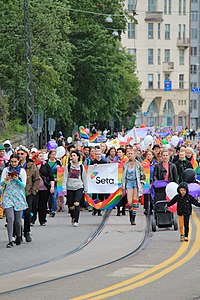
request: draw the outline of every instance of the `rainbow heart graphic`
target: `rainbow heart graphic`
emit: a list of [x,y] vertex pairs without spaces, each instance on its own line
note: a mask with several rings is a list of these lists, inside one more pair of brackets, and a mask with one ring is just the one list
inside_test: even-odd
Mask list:
[[93,180],[98,174],[98,172],[92,172],[90,176],[91,180]]

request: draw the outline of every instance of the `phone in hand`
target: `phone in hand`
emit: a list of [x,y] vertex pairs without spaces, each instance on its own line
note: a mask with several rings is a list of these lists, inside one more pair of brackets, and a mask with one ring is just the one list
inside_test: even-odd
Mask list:
[[12,177],[13,178],[15,176],[17,176],[17,172],[15,171],[11,172],[8,172],[8,176]]

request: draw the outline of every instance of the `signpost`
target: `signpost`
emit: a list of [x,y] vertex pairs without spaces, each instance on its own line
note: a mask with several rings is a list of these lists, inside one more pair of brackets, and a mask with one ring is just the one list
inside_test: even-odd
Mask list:
[[168,80],[165,80],[164,83],[164,91],[172,91],[172,81]]

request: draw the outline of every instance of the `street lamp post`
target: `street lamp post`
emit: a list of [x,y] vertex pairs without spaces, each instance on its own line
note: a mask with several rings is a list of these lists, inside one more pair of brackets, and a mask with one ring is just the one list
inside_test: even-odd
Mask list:
[[32,128],[32,125],[34,121],[34,115],[35,105],[33,91],[32,69],[31,45],[30,44],[30,34],[29,13],[29,2],[28,0],[24,0],[24,20],[25,40],[25,49],[26,69],[26,119],[27,139],[27,146],[31,143],[35,143],[36,141],[36,135]]

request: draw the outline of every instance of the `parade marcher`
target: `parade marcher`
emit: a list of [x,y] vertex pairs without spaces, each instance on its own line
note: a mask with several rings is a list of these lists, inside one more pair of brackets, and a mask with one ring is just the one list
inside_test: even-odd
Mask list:
[[20,163],[21,167],[25,169],[27,177],[26,188],[25,187],[26,195],[26,199],[28,206],[28,207],[24,212],[24,236],[26,240],[26,242],[31,242],[32,238],[30,234],[31,217],[31,213],[34,205],[38,206],[37,205],[37,201],[35,196],[37,195],[39,186],[39,173],[34,164],[29,158],[28,154],[29,150],[25,147],[20,145],[17,149],[17,154],[19,155],[20,159]]
[[155,158],[157,162],[157,163],[161,162],[161,158],[162,160],[161,156],[161,152],[162,148],[159,144],[155,144],[152,149],[154,153]]
[[164,150],[161,152],[162,162],[157,163],[155,166],[153,174],[153,181],[160,180],[166,180],[170,182],[174,182],[178,183],[179,180],[176,165],[170,162],[169,161],[169,152],[168,150]]
[[188,159],[192,165],[194,170],[196,170],[197,166],[198,166],[198,164],[196,160],[196,156],[194,150],[193,151],[192,147],[186,147],[185,151],[186,155],[186,159]]
[[[8,159],[5,155],[5,147],[2,145],[0,145],[0,178],[1,180],[1,175],[3,170],[6,166],[8,161]],[[4,218],[3,217],[3,211],[4,213],[2,202],[2,190],[0,186],[0,219]]]
[[[100,149],[96,149],[95,152],[95,159],[91,161],[91,165],[105,164],[108,162],[106,161],[102,158],[102,153]],[[107,194],[93,194],[92,196],[93,200],[96,200],[97,199],[101,201],[104,201],[107,196]],[[93,212],[92,215],[94,215],[98,214],[98,216],[99,216],[103,215],[101,214],[101,210],[100,210],[93,208]]]
[[[125,194],[121,199],[119,203],[117,205],[117,216],[120,216],[122,212],[122,215],[126,215],[125,210],[125,206],[127,202],[127,194]],[[120,147],[120,148],[117,149],[118,163],[123,167],[126,162],[127,162],[128,158],[125,154],[125,149]],[[121,208],[122,206],[122,210]]]
[[14,153],[14,150],[12,148],[11,142],[8,140],[6,140],[3,145],[5,149],[5,155],[9,160],[10,156]]
[[180,236],[180,240],[181,242],[185,241],[188,242],[189,226],[189,222],[190,216],[192,212],[192,204],[196,206],[200,207],[200,203],[193,197],[188,193],[188,184],[185,182],[181,182],[183,183],[180,183],[177,189],[177,193],[178,193],[171,201],[167,203],[167,207],[169,207],[177,203],[177,212],[179,223]]
[[34,163],[39,172],[39,179],[40,177],[38,192],[38,209],[39,210],[33,210],[33,213],[32,222],[35,223],[37,216],[37,211],[38,211],[38,214],[39,222],[41,226],[45,226],[47,221],[46,219],[47,211],[47,206],[49,195],[54,193],[54,186],[55,182],[54,181],[54,177],[51,169],[48,163],[44,160],[44,156],[42,152],[40,151],[39,151],[32,157],[34,161]]
[[1,178],[1,185],[4,189],[3,198],[3,206],[5,210],[6,217],[7,223],[8,241],[7,248],[11,248],[13,245],[12,239],[13,235],[13,228],[15,223],[15,229],[17,236],[15,241],[16,245],[21,245],[21,227],[22,211],[27,209],[28,205],[27,205],[25,192],[26,180],[26,173],[24,169],[20,165],[20,157],[16,154],[12,154],[10,157],[10,162],[8,167],[4,168]]
[[106,155],[106,159],[108,163],[117,163],[118,161],[117,153],[115,147],[110,147],[110,149],[108,151]]
[[193,169],[193,167],[189,160],[185,158],[187,157],[186,156],[185,151],[181,151],[180,153],[179,151],[179,158],[175,163],[177,170],[179,178],[179,183],[183,182],[182,175],[185,170],[189,168]]
[[56,159],[56,150],[50,150],[48,154],[48,164],[50,167],[54,177],[54,193],[50,194],[49,197],[49,202],[50,216],[53,217],[55,216],[55,212],[57,211],[57,200],[58,196],[57,185],[57,167],[61,166],[61,164],[60,160]]
[[80,212],[80,202],[83,195],[83,192],[87,193],[87,183],[86,172],[83,165],[80,162],[80,156],[79,152],[75,151],[71,151],[71,158],[70,162],[65,168],[62,185],[63,193],[68,195],[67,196],[67,202],[69,207],[69,211],[71,216],[71,223],[74,227],[78,227],[79,218]]
[[94,147],[91,147],[90,150],[90,155],[86,158],[84,162],[84,166],[87,166],[91,164],[91,160],[92,162],[94,160],[96,156],[95,155],[95,151],[96,151]]
[[[144,170],[145,178],[145,186],[150,186],[153,180],[153,173],[156,163],[156,161],[154,157],[154,153],[152,150],[148,150],[146,154],[146,158],[145,159],[142,163],[142,166]],[[148,214],[148,210],[149,208],[149,213],[152,214],[153,206],[150,192],[148,191],[147,190],[145,194],[145,187],[144,190],[144,194],[143,192],[144,202],[144,214],[146,215]]]
[[135,152],[132,148],[129,151],[129,160],[125,163],[123,171],[122,180],[122,185],[123,189],[127,191],[127,198],[129,211],[130,221],[131,225],[136,225],[136,224],[135,220],[138,207],[138,197],[142,195],[142,185],[141,181],[144,180],[144,172],[141,163],[136,160],[135,157]]

